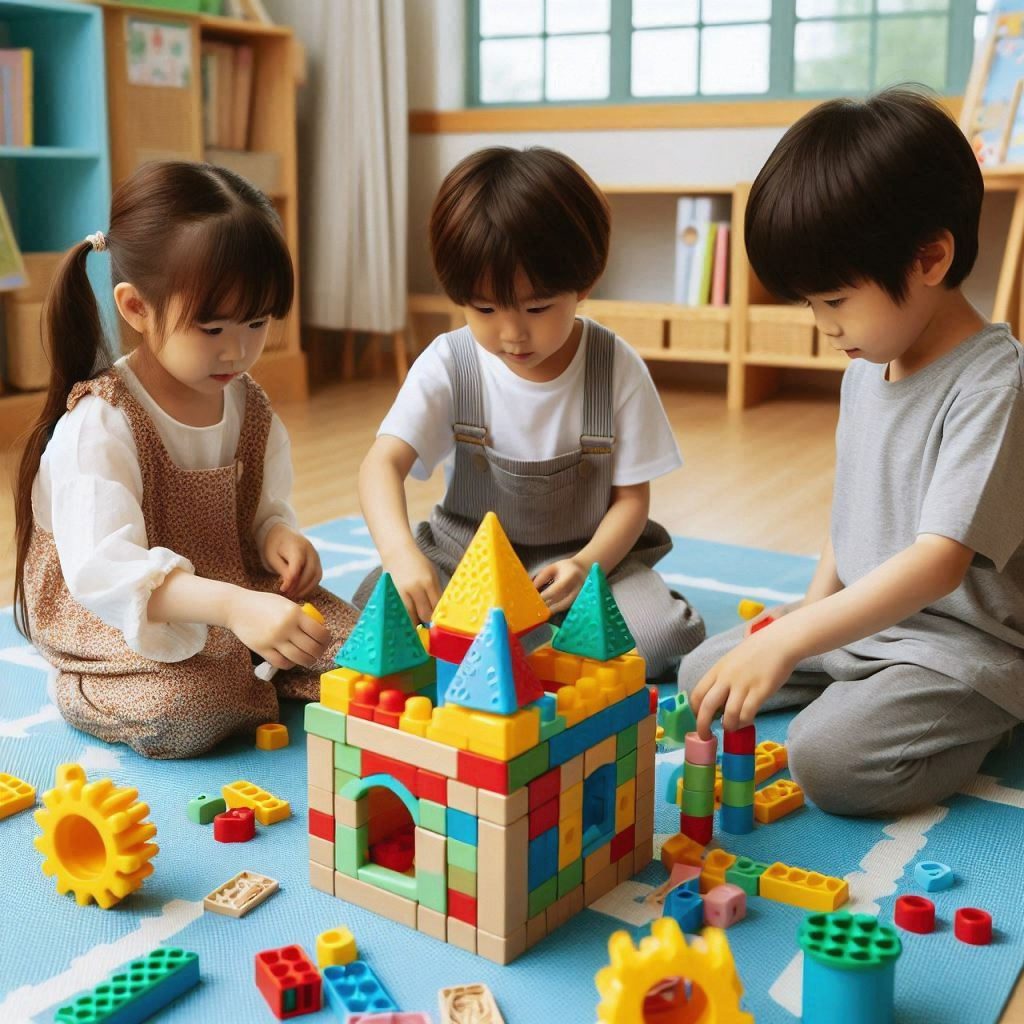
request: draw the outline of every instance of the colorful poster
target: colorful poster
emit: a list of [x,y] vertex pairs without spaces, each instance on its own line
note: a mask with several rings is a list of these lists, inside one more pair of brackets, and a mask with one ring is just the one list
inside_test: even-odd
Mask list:
[[192,70],[191,27],[180,23],[166,23],[133,17],[126,20],[127,52],[127,77],[130,84],[175,88],[189,88]]

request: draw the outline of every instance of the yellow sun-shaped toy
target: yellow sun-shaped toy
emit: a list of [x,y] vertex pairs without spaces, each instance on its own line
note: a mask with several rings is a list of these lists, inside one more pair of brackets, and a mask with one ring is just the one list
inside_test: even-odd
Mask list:
[[55,788],[45,793],[42,799],[45,808],[34,813],[42,834],[34,839],[34,845],[45,857],[41,870],[47,875],[55,875],[58,894],[74,892],[77,903],[84,906],[92,900],[107,910],[140,886],[153,870],[151,860],[160,847],[149,841],[157,832],[155,824],[143,820],[149,813],[148,805],[137,800],[138,791],[133,788],[115,786],[109,778],[88,783],[84,769],[75,763],[58,766]]
[[[754,1024],[754,1016],[741,1010],[740,1001],[743,990],[725,934],[720,928],[705,928],[701,936],[688,945],[677,922],[673,918],[663,917],[652,922],[651,933],[635,947],[626,931],[615,932],[609,939],[610,965],[601,969],[594,978],[601,1000],[596,1013],[601,1024],[638,1024],[645,1020],[644,1002],[649,995],[665,989],[665,982],[677,995],[669,1010],[660,1010],[656,1020],[665,1024]],[[681,979],[690,983],[689,993],[684,990]]]

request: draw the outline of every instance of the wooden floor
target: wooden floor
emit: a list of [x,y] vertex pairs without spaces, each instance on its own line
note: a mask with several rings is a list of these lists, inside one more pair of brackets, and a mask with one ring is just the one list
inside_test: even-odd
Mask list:
[[[803,554],[817,554],[826,536],[833,477],[833,451],[837,404],[832,397],[781,397],[744,413],[728,413],[722,393],[662,388],[662,398],[686,462],[683,469],[652,484],[652,515],[674,534]],[[355,483],[356,471],[396,391],[392,380],[359,381],[325,387],[307,402],[277,407],[291,435],[295,470],[294,504],[303,527],[360,511]],[[441,473],[437,472],[428,483],[409,482],[410,518],[415,521],[426,516],[442,490]],[[1024,1024],[1024,984],[1019,983],[1002,1024]],[[0,585],[9,602],[13,575],[11,545],[7,542],[0,561]],[[6,487],[0,507],[0,537],[14,537],[10,490]]]

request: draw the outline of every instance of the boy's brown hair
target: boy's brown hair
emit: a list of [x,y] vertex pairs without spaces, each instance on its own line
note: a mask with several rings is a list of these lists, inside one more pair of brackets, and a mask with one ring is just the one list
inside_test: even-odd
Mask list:
[[429,227],[430,247],[435,270],[445,293],[459,306],[485,296],[505,308],[516,304],[514,277],[520,268],[532,283],[535,298],[589,290],[602,274],[607,260],[610,232],[610,210],[604,195],[580,166],[563,154],[540,146],[521,150],[507,147],[489,147],[467,156],[445,177],[432,208]]

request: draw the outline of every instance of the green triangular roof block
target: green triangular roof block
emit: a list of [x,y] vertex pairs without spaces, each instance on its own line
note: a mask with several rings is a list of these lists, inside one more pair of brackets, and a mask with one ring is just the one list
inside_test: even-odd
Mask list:
[[427,662],[429,658],[393,582],[389,573],[384,572],[379,579],[356,625],[335,659],[336,665],[376,677],[387,676],[414,668]]
[[605,576],[598,563],[594,563],[580,592],[569,610],[552,643],[553,649],[600,661],[606,661],[632,650],[636,645],[613,596]]

